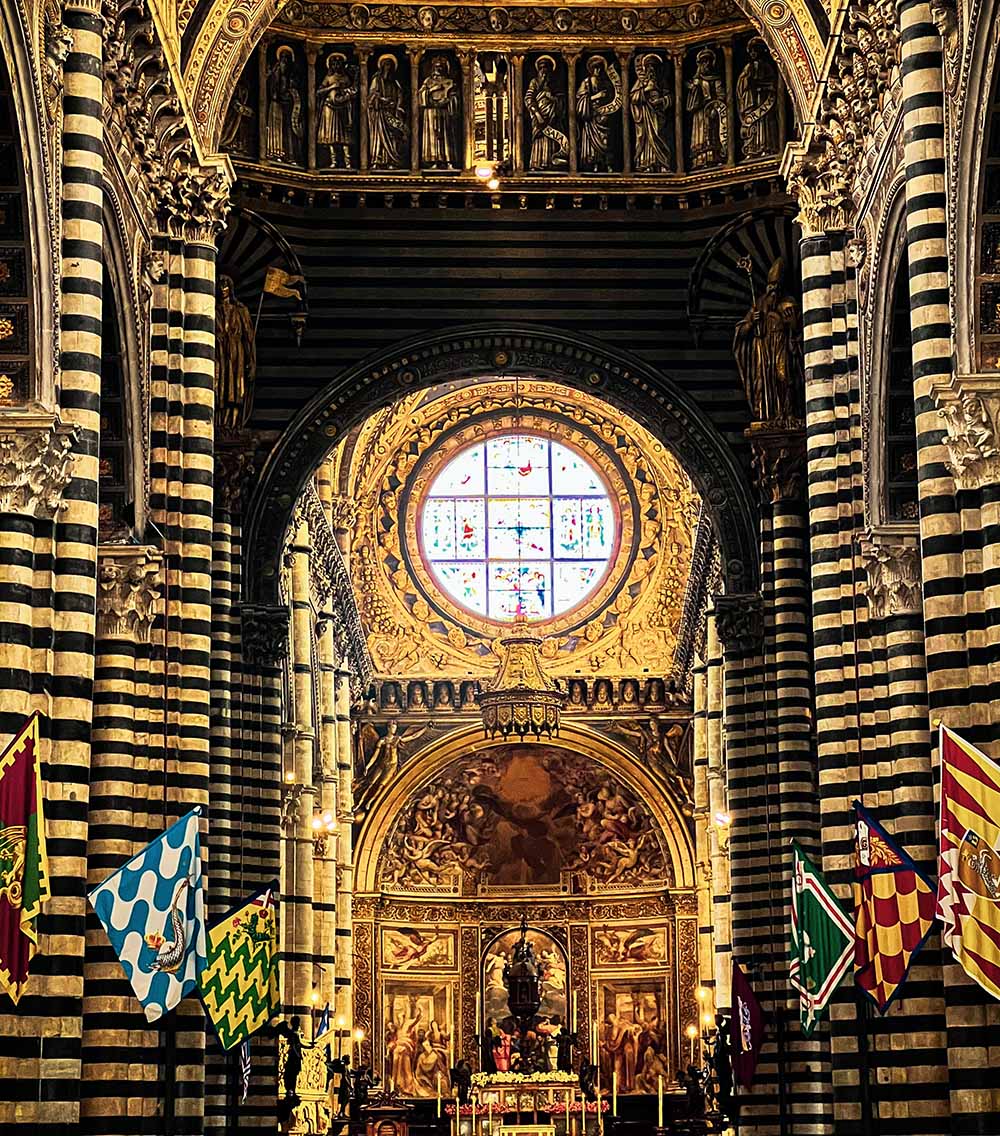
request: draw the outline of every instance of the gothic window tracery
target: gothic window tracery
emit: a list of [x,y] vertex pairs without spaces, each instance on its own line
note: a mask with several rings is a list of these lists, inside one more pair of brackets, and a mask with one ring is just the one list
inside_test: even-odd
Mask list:
[[885,491],[886,517],[891,522],[913,522],[918,519],[915,417],[913,388],[909,282],[907,250],[904,245],[896,274],[892,297],[891,319],[886,360],[886,393],[884,431]]

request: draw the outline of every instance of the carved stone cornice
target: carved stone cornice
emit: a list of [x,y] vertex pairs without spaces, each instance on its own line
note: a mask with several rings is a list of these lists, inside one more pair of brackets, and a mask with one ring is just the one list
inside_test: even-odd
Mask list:
[[750,655],[759,650],[763,641],[762,597],[759,593],[715,595],[713,602],[717,633],[727,655]]
[[48,520],[63,508],[63,494],[71,478],[73,458],[72,448],[76,435],[76,428],[61,424],[53,415],[25,413],[4,413],[0,419],[0,513],[13,513]]
[[134,639],[139,642],[148,642],[155,617],[159,614],[163,583],[161,552],[150,546],[101,545],[98,550],[96,614],[98,639]]
[[922,601],[919,541],[917,534],[873,531],[860,540],[860,551],[868,581],[864,588],[868,600],[870,615],[876,619],[883,619],[895,616],[921,614]]
[[949,469],[959,489],[977,489],[1000,480],[1000,378],[995,374],[956,376],[949,381],[932,387],[932,391],[945,431],[943,440],[949,454]]
[[804,423],[798,428],[774,428],[766,423],[756,423],[745,433],[751,443],[752,473],[762,502],[776,505],[780,502],[804,500],[806,468],[806,449]]
[[270,606],[254,604],[243,604],[241,610],[241,632],[243,655],[247,663],[277,666],[287,657],[290,612],[287,606]]

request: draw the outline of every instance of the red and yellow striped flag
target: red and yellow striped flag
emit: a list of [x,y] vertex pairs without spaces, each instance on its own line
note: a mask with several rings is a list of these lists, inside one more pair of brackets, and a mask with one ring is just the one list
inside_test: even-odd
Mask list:
[[39,749],[38,715],[34,714],[22,727],[0,757],[0,987],[17,1003],[27,983],[30,962],[37,948],[38,934],[36,923],[43,903],[51,897],[46,851]]
[[941,776],[941,806],[938,890],[936,914],[942,923],[942,939],[966,972],[995,998],[1000,999],[1000,820],[1000,767],[981,751],[942,725],[940,733]]

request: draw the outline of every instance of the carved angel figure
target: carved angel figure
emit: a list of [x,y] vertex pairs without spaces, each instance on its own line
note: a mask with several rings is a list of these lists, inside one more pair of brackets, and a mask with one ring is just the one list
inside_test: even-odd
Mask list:
[[360,743],[361,756],[364,761],[363,777],[366,783],[358,801],[359,807],[363,809],[375,798],[383,785],[397,772],[406,756],[406,750],[433,727],[429,723],[419,728],[407,727],[400,730],[396,721],[390,719],[384,736],[379,737],[373,726],[368,724],[362,728]]

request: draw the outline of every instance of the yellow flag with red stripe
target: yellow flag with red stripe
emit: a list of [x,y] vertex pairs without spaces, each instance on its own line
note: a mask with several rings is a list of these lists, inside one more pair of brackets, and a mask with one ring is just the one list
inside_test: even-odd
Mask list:
[[942,725],[940,733],[941,774],[941,796],[939,869],[936,914],[942,925],[942,939],[966,973],[996,998],[1000,1000],[1000,765],[963,738]]

